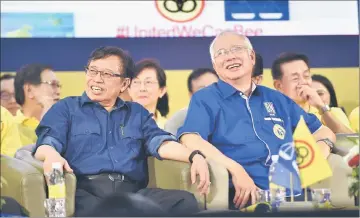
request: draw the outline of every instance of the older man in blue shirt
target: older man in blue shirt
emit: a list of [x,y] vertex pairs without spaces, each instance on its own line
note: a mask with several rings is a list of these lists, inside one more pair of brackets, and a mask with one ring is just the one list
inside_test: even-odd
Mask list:
[[213,65],[220,78],[219,82],[200,90],[192,96],[187,116],[183,127],[178,130],[178,137],[182,143],[193,149],[198,149],[209,158],[226,167],[230,173],[231,179],[229,194],[229,204],[232,209],[244,206],[249,203],[255,203],[257,189],[269,189],[269,169],[272,155],[277,155],[281,145],[292,141],[292,133],[302,115],[315,138],[320,141],[318,143],[325,157],[329,155],[330,147],[321,139],[335,140],[335,135],[326,127],[321,125],[320,121],[314,116],[306,113],[290,99],[277,91],[262,86],[258,86],[252,82],[252,70],[255,63],[255,54],[248,38],[231,31],[225,31],[217,36],[209,47]]
[[61,100],[50,109],[44,117],[36,130],[38,138],[34,152],[35,157],[39,160],[44,161],[44,170],[45,174],[51,171],[52,163],[60,162],[66,171],[74,172],[78,179],[75,203],[76,215],[80,216],[88,213],[101,199],[105,199],[115,194],[132,193],[139,193],[146,196],[159,204],[165,212],[174,213],[192,213],[198,211],[197,202],[193,195],[184,191],[153,189],[144,189],[148,183],[147,156],[151,155],[159,159],[169,159],[192,163],[191,169],[193,183],[198,173],[200,177],[199,191],[204,195],[207,191],[210,183],[207,163],[202,154],[177,143],[174,136],[158,128],[150,113],[139,104],[131,102],[125,102],[118,98],[119,93],[124,92],[129,84],[134,65],[132,59],[118,47],[101,47],[92,53],[86,68],[86,89],[82,96],[70,97]]

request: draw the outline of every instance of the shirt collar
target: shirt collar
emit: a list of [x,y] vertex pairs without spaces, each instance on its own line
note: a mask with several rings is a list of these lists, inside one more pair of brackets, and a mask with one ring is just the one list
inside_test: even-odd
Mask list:
[[[224,98],[227,98],[231,96],[235,93],[242,93],[242,92],[234,88],[234,87],[220,79],[218,82],[218,86]],[[252,83],[252,88],[251,95],[257,95],[258,93],[257,85],[253,82]]]
[[[91,103],[100,104],[97,102],[95,102],[90,99],[87,95],[85,91],[84,91],[81,97],[81,98],[80,102],[82,107],[84,104]],[[117,97],[114,107],[114,109],[116,109],[120,108],[124,106],[128,106],[126,102],[121,99],[122,98]]]

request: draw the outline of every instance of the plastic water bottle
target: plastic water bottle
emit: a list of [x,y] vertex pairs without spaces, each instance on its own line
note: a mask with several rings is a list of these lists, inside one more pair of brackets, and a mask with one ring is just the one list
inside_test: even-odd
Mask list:
[[48,218],[49,217],[66,217],[65,198],[66,198],[65,181],[63,173],[63,169],[61,163],[53,163],[52,166],[52,170],[48,178],[48,188],[49,198],[45,200],[45,205]]

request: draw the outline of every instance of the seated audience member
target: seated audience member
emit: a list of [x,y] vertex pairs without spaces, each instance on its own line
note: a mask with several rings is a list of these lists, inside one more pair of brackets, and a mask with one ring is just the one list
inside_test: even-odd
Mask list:
[[1,114],[1,118],[0,116],[1,122],[1,154],[13,157],[17,150],[22,147],[21,144],[22,146],[20,139],[18,130],[18,126],[14,119],[14,118],[10,112],[5,108],[1,106],[0,105]]
[[[52,163],[59,162],[64,166],[65,171],[75,173],[77,180],[75,203],[76,216],[83,216],[89,213],[100,201],[116,194],[137,193],[147,197],[161,206],[165,212],[174,213],[191,214],[199,211],[198,205],[194,196],[190,193],[178,190],[149,189],[145,188],[148,182],[147,159],[150,155],[160,159],[167,159],[185,162],[191,162],[192,181],[195,182],[197,173],[200,179],[198,187],[201,195],[207,193],[210,182],[207,162],[201,153],[192,150],[176,142],[175,137],[159,128],[150,113],[140,104],[133,102],[125,102],[117,96],[127,88],[134,73],[134,65],[131,57],[118,47],[102,47],[92,51],[86,69],[86,87],[82,96],[67,97],[54,104],[44,116],[36,130],[38,138],[34,152],[35,158],[43,162],[45,176],[51,169]],[[123,202],[117,202],[119,206]]]
[[343,107],[339,107],[337,101],[335,90],[332,84],[329,79],[324,76],[315,74],[316,75],[312,75],[312,83],[311,87],[316,90],[318,94],[324,103],[330,107],[332,111],[332,114],[340,121],[349,129],[351,129],[350,124],[350,123]]
[[149,112],[153,114],[153,117],[160,128],[164,128],[166,117],[169,112],[169,103],[167,91],[166,86],[166,76],[165,72],[156,61],[152,60],[142,60],[136,64],[134,77],[131,82],[129,89],[129,93],[131,97],[132,101],[136,102],[140,104],[146,108]]
[[353,130],[357,133],[359,133],[359,106],[354,109],[353,110],[350,114],[349,116],[350,124]]
[[328,127],[335,133],[352,133],[353,131],[346,125],[347,119],[340,119],[335,114],[339,114],[339,110],[331,108],[330,105],[322,100],[317,91],[312,88],[312,81],[308,57],[302,54],[284,53],[277,58],[273,63],[272,68],[272,75],[274,82],[274,87],[278,90],[292,99],[304,110],[308,113],[316,115],[321,122]]
[[[192,71],[187,80],[187,85],[190,97],[197,91],[214,83],[218,81],[218,76],[214,70],[209,68],[199,68]],[[178,128],[182,126],[186,117],[187,112],[187,108],[184,108],[175,113],[170,119],[166,122],[164,130],[176,135]]]
[[256,85],[261,85],[263,78],[263,59],[261,55],[257,53],[255,53],[256,58],[254,67],[252,75],[252,79]]
[[293,132],[302,116],[313,134],[322,153],[326,158],[330,153],[331,148],[326,142],[333,143],[337,139],[330,129],[323,125],[314,115],[308,114],[289,98],[279,92],[252,82],[252,74],[255,61],[255,54],[251,43],[247,37],[231,31],[226,31],[219,34],[210,45],[210,54],[213,66],[220,78],[219,82],[213,84],[196,92],[192,97],[184,124],[179,130],[177,134],[181,143],[193,149],[199,150],[207,157],[228,169],[230,176],[229,204],[231,209],[242,207],[255,202],[256,190],[261,189],[269,189],[269,167],[272,162],[272,155],[278,155],[280,146],[293,140]]
[[15,94],[16,102],[21,106],[21,110],[18,110],[16,117],[15,116],[16,121],[19,125],[19,131],[22,144],[25,145],[34,144],[37,138],[35,132],[35,130],[43,116],[49,109],[56,102],[60,99],[60,90],[61,86],[56,76],[51,67],[41,64],[28,64],[30,65],[23,66],[16,75],[15,80]]
[[13,116],[15,116],[20,107],[16,102],[15,98],[14,81],[15,76],[8,74],[6,74],[0,77],[0,89],[1,93],[0,96],[0,100],[1,106],[2,106],[8,110]]

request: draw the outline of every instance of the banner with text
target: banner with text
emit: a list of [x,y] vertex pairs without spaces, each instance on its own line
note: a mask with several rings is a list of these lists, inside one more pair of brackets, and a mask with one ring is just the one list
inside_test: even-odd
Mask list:
[[[308,35],[359,35],[358,5],[357,1],[303,1],[277,0],[230,0],[216,1],[194,0],[150,0],[148,1],[93,1],[89,2],[73,1],[56,1],[52,2],[38,1],[25,2],[17,1],[1,1],[1,13],[16,13],[20,12],[53,13],[74,13],[74,37],[180,37],[200,37],[213,36],[225,29],[230,29],[249,36],[277,36]],[[1,22],[8,22],[1,16]],[[12,35],[2,35],[2,37],[12,37]]]

